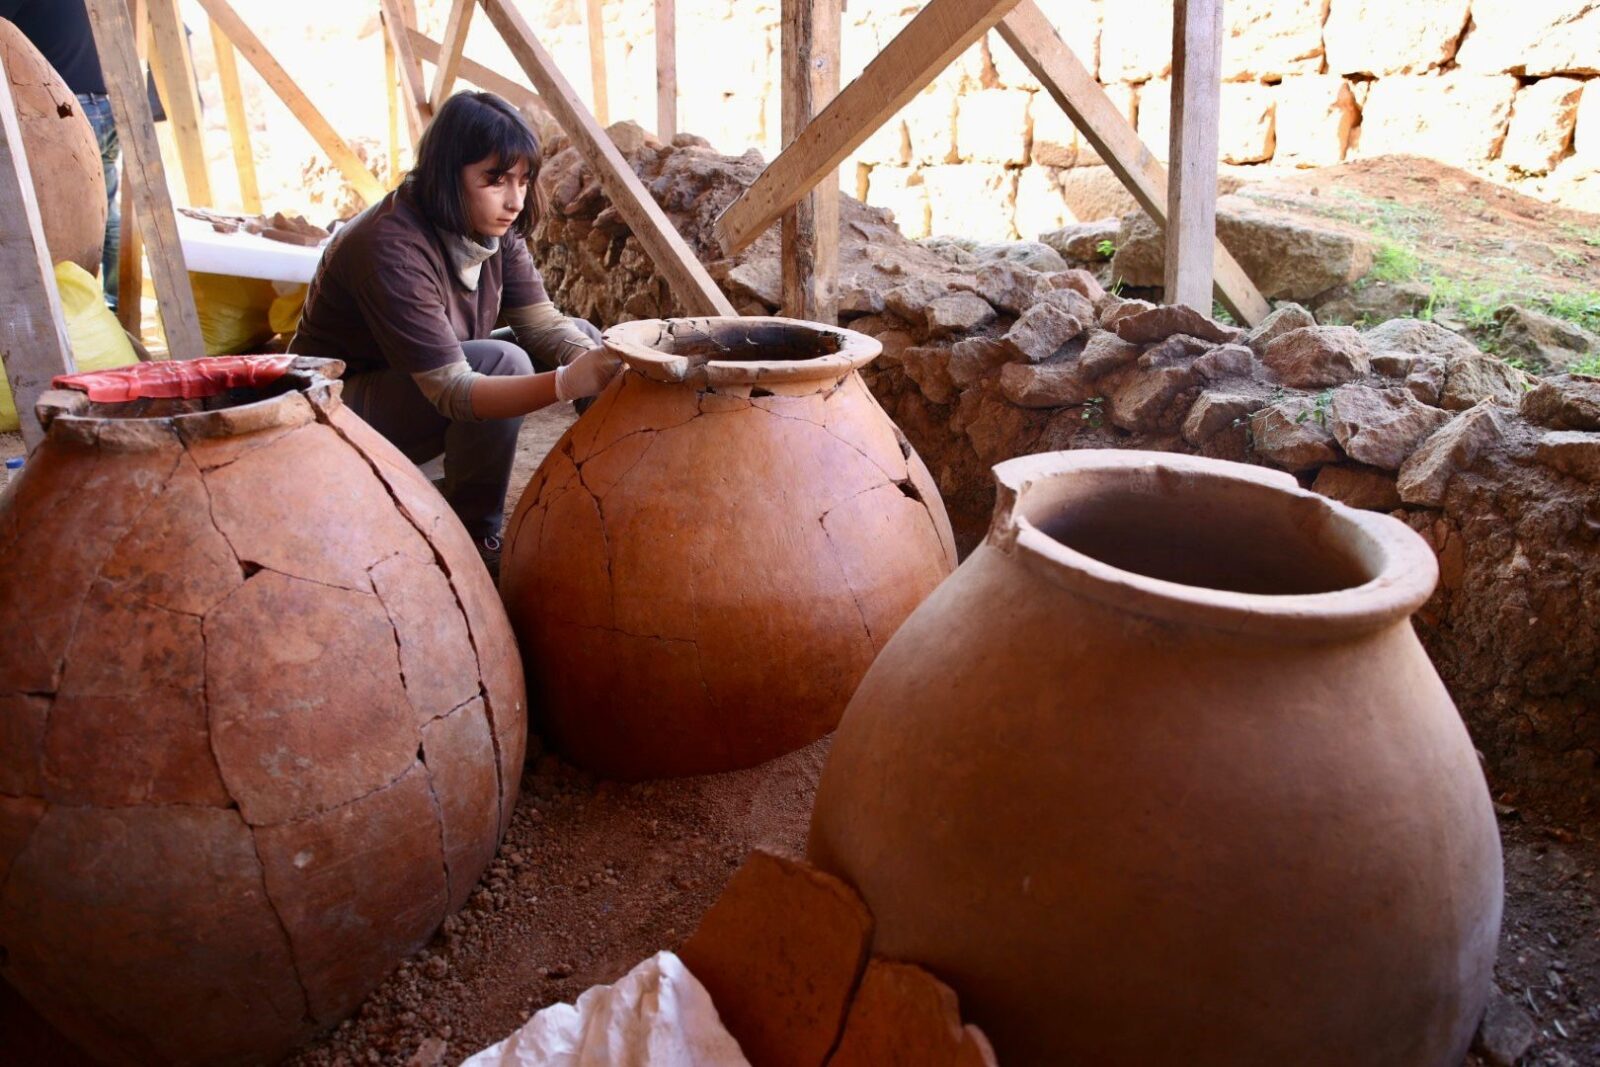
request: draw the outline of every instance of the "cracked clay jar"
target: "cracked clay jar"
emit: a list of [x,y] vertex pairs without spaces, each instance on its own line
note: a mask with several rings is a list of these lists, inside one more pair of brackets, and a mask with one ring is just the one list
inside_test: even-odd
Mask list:
[[948,520],[932,477],[856,373],[881,351],[878,342],[860,333],[793,320],[754,317],[636,321],[611,328],[603,339],[628,367],[560,441],[528,484],[509,526],[500,587],[527,662],[531,702],[550,739],[570,759],[605,776],[632,779],[700,774],[750,766],[803,746],[832,730],[860,677],[903,620],[952,570],[956,557]]
[[[96,401],[80,392],[48,391],[39,405],[47,436],[0,502],[0,975],[61,1030],[105,1063],[198,1064],[274,1061],[317,1029],[340,1020],[465,899],[496,848],[515,800],[527,737],[521,667],[501,604],[466,532],[414,466],[339,402],[338,362],[278,356],[281,377],[196,400]],[[102,376],[125,384],[159,364]],[[177,376],[219,363],[186,361]]]
[[1003,1064],[1441,1067],[1460,1065],[1489,995],[1502,903],[1501,846],[1483,774],[1462,721],[1409,623],[1437,582],[1434,554],[1404,523],[1305,492],[1290,475],[1212,459],[1125,451],[1087,450],[1022,457],[997,465],[998,501],[988,538],[906,622],[861,683],[839,727],[818,787],[809,845],[811,861],[857,886],[875,918],[874,954],[924,965],[952,986]]

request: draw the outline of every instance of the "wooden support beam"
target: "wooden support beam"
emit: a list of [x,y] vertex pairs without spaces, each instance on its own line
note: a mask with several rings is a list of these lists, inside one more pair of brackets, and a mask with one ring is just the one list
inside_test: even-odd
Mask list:
[[[1032,0],[1023,0],[1000,23],[997,31],[1065,112],[1153,220],[1163,227],[1167,226],[1167,175],[1092,74],[1083,65]],[[1270,312],[1269,304],[1220,241],[1214,242],[1215,294],[1239,323],[1256,324]]]
[[450,93],[456,79],[476,0],[453,0],[442,40],[441,54],[436,66],[430,99],[431,108],[436,113]]
[[[781,216],[782,315],[832,325],[837,323],[837,277],[840,192],[835,169]],[[782,59],[782,134],[786,144],[791,143],[838,93],[841,9],[839,0],[782,0],[780,40]]]
[[150,59],[158,90],[170,124],[189,201],[195,206],[207,207],[214,206],[203,140],[203,125],[191,54],[176,0],[146,0],[150,29]]
[[593,116],[586,111],[578,97],[510,0],[482,0],[485,11],[546,104],[600,181],[614,206],[690,315],[736,316],[735,310]]
[[44,437],[33,408],[54,376],[75,371],[52,267],[7,72],[0,70],[0,275],[7,279],[0,291],[0,357],[17,411],[25,444],[30,453]]
[[[120,183],[119,194],[120,221],[118,263],[118,300],[117,317],[125,331],[142,341],[143,242],[132,183],[124,175]],[[142,67],[148,52],[148,20],[145,16],[144,0],[128,0],[128,7],[135,32],[135,53],[138,64]]]
[[602,128],[609,125],[608,84],[606,64],[603,19],[602,0],[587,0],[586,11],[587,34],[589,49],[592,91],[594,105],[593,114]]
[[[87,9],[122,149],[122,180],[131,186],[138,219],[143,232],[170,358],[193,358],[205,355],[204,344],[155,131],[142,70],[136,53],[135,36],[125,0],[88,0]],[[125,295],[138,302],[138,292]]]
[[844,159],[908,102],[959,55],[1000,20],[1020,0],[931,0],[832,102],[787,146],[740,197],[728,206],[713,226],[725,255],[741,251],[822,180],[835,172]]
[[386,34],[396,53],[401,87],[401,96],[411,142],[414,149],[433,113],[428,101],[420,62],[414,51],[411,35],[415,32],[413,25],[414,19],[408,22],[408,10],[402,7],[399,0],[380,0],[380,11]]
[[[527,108],[548,115],[549,109],[534,90],[464,56],[460,62],[459,75],[461,79],[500,96],[518,108]],[[412,28],[409,32],[409,38],[416,55],[429,62],[436,62],[442,45]]]
[[241,207],[245,213],[260,214],[262,207],[242,89],[237,66],[235,49],[213,21],[211,32],[221,92],[239,186]]
[[335,165],[363,201],[373,204],[385,194],[384,188],[351,147],[333,128],[261,42],[225,0],[197,0],[212,20],[295,116]]
[[1165,232],[1164,297],[1167,304],[1185,304],[1207,315],[1211,313],[1219,148],[1222,0],[1175,0],[1174,9],[1169,155],[1168,218]]
[[656,45],[657,138],[664,143],[670,143],[677,132],[677,91],[675,25],[675,0],[655,0],[654,5]]
[[387,140],[387,156],[390,187],[396,186],[400,179],[400,141],[401,103],[398,82],[398,63],[393,38],[385,29],[383,36],[385,81],[385,91],[388,117]]

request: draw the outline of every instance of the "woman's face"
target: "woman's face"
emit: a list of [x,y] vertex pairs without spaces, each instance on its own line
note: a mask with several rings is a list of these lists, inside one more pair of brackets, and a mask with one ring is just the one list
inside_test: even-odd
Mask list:
[[529,176],[526,161],[518,160],[510,170],[502,169],[502,161],[492,156],[462,168],[462,183],[468,223],[473,233],[482,237],[501,237],[508,231],[522,210],[529,188]]

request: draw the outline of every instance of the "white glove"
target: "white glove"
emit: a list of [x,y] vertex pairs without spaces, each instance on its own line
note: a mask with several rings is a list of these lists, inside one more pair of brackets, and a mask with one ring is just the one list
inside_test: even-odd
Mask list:
[[569,401],[598,395],[623,368],[622,361],[602,345],[584,351],[568,363],[557,368],[555,382],[556,397],[560,401]]

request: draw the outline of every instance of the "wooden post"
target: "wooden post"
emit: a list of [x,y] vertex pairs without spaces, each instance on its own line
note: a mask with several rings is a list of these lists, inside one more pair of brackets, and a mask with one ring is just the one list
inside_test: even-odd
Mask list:
[[[831,325],[837,323],[837,274],[839,219],[839,188],[836,168],[781,217],[782,315]],[[781,46],[782,60],[782,132],[785,143],[791,143],[810,123],[815,112],[825,107],[839,92],[840,0],[782,0]]]
[[[549,115],[549,109],[532,89],[498,73],[464,56],[460,62],[459,77],[485,90],[496,93],[518,108],[526,108]],[[422,34],[419,30],[412,29],[407,32],[415,54],[423,60],[436,63],[442,48],[441,44]]]
[[1209,316],[1212,308],[1212,272],[1219,149],[1222,0],[1174,0],[1168,203],[1168,217],[1165,235],[1165,301],[1169,304],[1185,304]]
[[221,91],[239,186],[241,207],[245,213],[260,214],[262,207],[241,83],[239,77],[234,49],[216,23],[212,22],[210,26]]
[[605,51],[602,0],[587,0],[586,15],[593,99],[594,103],[593,114],[601,127],[609,126],[608,86]]
[[[997,31],[1079,129],[1151,218],[1164,227],[1167,223],[1167,175],[1093,75],[1089,73],[1032,0],[1023,0],[998,24]],[[1240,324],[1256,324],[1270,312],[1270,306],[1220,241],[1214,242],[1215,294]]]
[[723,252],[729,256],[745,248],[818,183],[835,172],[843,160],[955,59],[1001,19],[1020,0],[931,0],[843,91],[788,145],[745,192],[728,206],[713,225]]
[[[147,242],[147,250],[170,358],[192,358],[204,355],[204,344],[146,93],[145,82],[136,52],[135,37],[125,0],[88,0],[87,9],[122,148],[123,181],[129,183]],[[137,293],[130,294],[137,303]]]
[[[126,332],[142,340],[143,244],[132,183],[124,175],[119,191],[120,225],[118,263],[118,300],[117,317]],[[127,0],[131,20],[135,29],[135,58],[142,67],[148,52],[148,20],[145,16],[144,0]]]
[[290,110],[327,155],[363,201],[372,204],[383,197],[385,189],[350,146],[337,133],[255,35],[225,0],[197,0],[211,17],[214,27],[218,27]]
[[421,64],[414,52],[410,35],[412,27],[399,0],[380,0],[380,10],[387,37],[395,51],[398,63],[402,101],[411,143],[415,148],[427,123],[431,119],[432,111],[427,99]]
[[195,206],[209,207],[214,204],[205,155],[200,105],[190,50],[178,8],[178,0],[147,0],[150,29],[150,58],[159,93],[170,123],[189,200]]
[[430,99],[431,108],[436,113],[450,93],[457,75],[476,0],[454,0],[449,13],[442,41],[441,54],[437,63]]
[[737,313],[594,117],[586,112],[578,97],[510,0],[482,0],[485,11],[543,100],[596,175],[616,209],[690,315],[733,316]]
[[400,138],[401,106],[398,82],[398,66],[394,41],[385,28],[383,45],[384,50],[385,92],[388,118],[387,137],[387,151],[389,182],[392,189],[398,182],[400,173]]
[[12,394],[26,448],[31,452],[44,437],[33,407],[54,376],[73,372],[75,368],[65,330],[64,319],[13,100],[8,72],[0,69],[0,272],[7,281],[0,289],[0,357]]
[[677,94],[675,28],[675,0],[654,0],[656,44],[657,133],[658,140],[669,144],[676,133]]

